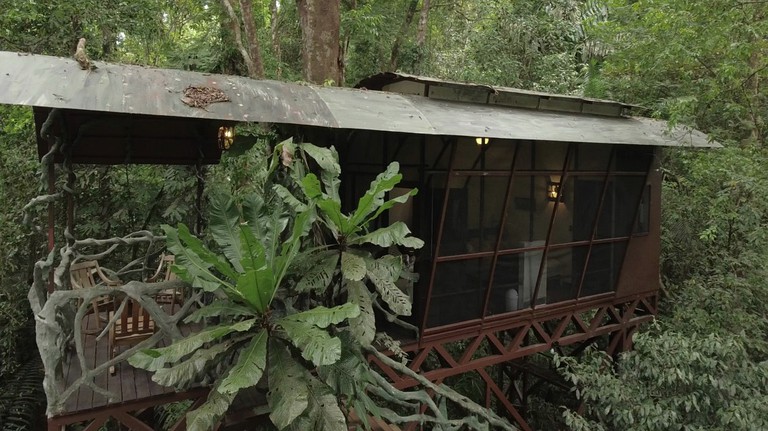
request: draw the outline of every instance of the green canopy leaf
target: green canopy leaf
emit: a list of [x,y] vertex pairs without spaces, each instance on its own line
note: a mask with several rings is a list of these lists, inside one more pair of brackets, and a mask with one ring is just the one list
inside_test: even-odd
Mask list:
[[359,307],[360,311],[359,316],[349,319],[349,329],[353,336],[361,345],[366,346],[370,345],[374,339],[376,330],[375,319],[371,295],[365,283],[361,281],[349,281],[347,284],[349,295],[349,301]]
[[221,248],[223,252],[237,272],[244,272],[241,263],[242,256],[240,244],[240,213],[234,199],[227,193],[219,192],[211,195],[209,209],[209,228],[214,240]]
[[234,319],[245,316],[250,317],[255,315],[253,309],[243,305],[224,299],[220,299],[212,303],[196,310],[184,319],[184,323],[197,323],[204,319],[215,317],[221,319]]
[[296,285],[295,289],[299,292],[320,291],[324,291],[330,284],[337,267],[339,259],[339,255],[337,251],[333,250],[325,253],[325,257],[312,266],[299,281]]
[[253,338],[249,346],[242,350],[238,358],[237,362],[220,384],[218,390],[223,393],[236,394],[239,390],[253,386],[257,384],[261,378],[266,368],[267,352],[267,342],[268,336],[266,330],[263,330]]
[[187,413],[187,421],[186,425],[188,431],[209,431],[213,429],[221,418],[227,411],[234,400],[235,395],[231,394],[224,394],[214,389],[209,394],[207,400],[203,405],[196,409],[192,410]]
[[357,317],[360,312],[359,308],[354,303],[347,303],[331,308],[327,308],[323,306],[318,306],[306,311],[286,316],[281,320],[291,320],[308,323],[317,326],[321,328],[325,328],[332,324],[338,324],[347,319]]
[[341,268],[344,278],[351,281],[362,281],[367,272],[365,261],[363,258],[353,253],[344,251],[346,252],[342,252],[341,261]]
[[368,262],[368,276],[387,305],[398,315],[407,316],[411,314],[411,302],[408,296],[395,284],[402,270],[402,262],[399,258],[392,256],[386,256],[377,260]]
[[[206,343],[219,339],[233,332],[241,332],[249,330],[255,323],[256,319],[251,319],[228,325],[222,325],[204,329],[197,333],[188,337],[175,342],[169,346],[155,349],[147,349],[143,350],[144,354],[162,360],[167,363],[175,363],[202,346]],[[140,358],[132,362],[129,357],[129,363],[134,366],[138,367],[147,363],[145,356]]]
[[181,241],[179,236],[180,232],[184,232],[188,233],[188,229],[182,224],[180,224],[178,230],[167,225],[163,225],[162,227],[166,235],[166,240],[168,248],[175,256],[176,262],[172,269],[181,279],[189,283],[194,287],[198,287],[210,292],[217,290],[228,283],[215,276],[210,270],[213,265],[203,259],[190,247],[185,246]]
[[399,172],[399,162],[392,162],[383,173],[379,174],[373,182],[372,180],[369,190],[362,196],[358,202],[357,208],[351,218],[350,221],[352,225],[359,226],[366,220],[367,216],[377,210],[384,202],[384,196],[401,181],[402,176]]
[[279,323],[287,334],[289,339],[301,352],[303,357],[316,365],[326,365],[331,364],[339,359],[341,352],[341,344],[339,339],[332,336],[326,331],[306,322],[287,319],[282,319]]
[[228,350],[235,343],[231,342],[218,343],[207,349],[198,349],[187,359],[171,367],[158,369],[152,377],[153,381],[163,386],[182,387],[186,387],[194,383],[199,379],[201,375],[220,355]]
[[269,306],[276,287],[275,277],[271,267],[265,266],[258,270],[254,269],[248,271],[240,276],[237,281],[237,290],[242,294],[246,301],[260,313],[265,313]]
[[419,249],[423,247],[424,243],[421,239],[409,235],[411,232],[405,223],[398,221],[387,227],[381,228],[350,241],[350,243],[355,244],[371,243],[383,247],[389,247],[393,245],[399,245],[410,248]]
[[270,417],[273,424],[279,429],[284,429],[305,411],[309,403],[309,389],[307,385],[308,375],[304,367],[294,360],[286,347],[273,338],[269,346],[269,363],[268,376],[270,384],[270,390],[266,397],[271,410]]

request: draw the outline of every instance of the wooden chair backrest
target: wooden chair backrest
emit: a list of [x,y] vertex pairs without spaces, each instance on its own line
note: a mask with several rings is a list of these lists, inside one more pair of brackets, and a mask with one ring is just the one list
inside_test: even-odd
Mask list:
[[74,289],[83,289],[95,287],[97,284],[94,278],[93,273],[98,266],[98,261],[85,261],[83,262],[77,263],[70,266],[70,277],[73,290]]
[[150,282],[173,281],[178,279],[177,275],[171,270],[171,266],[175,264],[175,256],[172,254],[165,255],[164,253],[161,258],[156,272],[146,281]]
[[[106,274],[104,272],[96,260],[78,262],[70,266],[70,278],[73,289],[86,288],[92,288],[99,285],[104,286],[116,286],[121,284],[120,280],[113,278],[112,279]],[[96,279],[94,275],[98,275],[98,280]]]
[[114,335],[114,341],[119,344],[123,340],[135,338],[138,335],[147,334],[151,335],[154,331],[154,324],[148,312],[136,302],[129,298],[123,301],[127,301],[119,318],[120,324],[115,326]]

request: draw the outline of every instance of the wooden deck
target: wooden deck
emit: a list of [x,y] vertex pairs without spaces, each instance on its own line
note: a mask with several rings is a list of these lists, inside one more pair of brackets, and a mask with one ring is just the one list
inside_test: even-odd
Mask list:
[[[77,392],[66,400],[64,412],[49,419],[49,429],[59,429],[63,425],[90,420],[92,425],[113,416],[131,429],[149,429],[134,423],[126,423],[136,420],[130,412],[139,411],[153,406],[186,399],[197,399],[207,394],[207,388],[198,388],[183,392],[178,392],[172,388],[159,385],[151,380],[151,373],[133,367],[125,361],[116,366],[116,372],[113,376],[107,371],[97,376],[95,380],[96,385],[108,390],[116,397],[112,402],[86,385],[81,385]],[[109,342],[107,334],[97,341],[96,338],[104,324],[99,325],[99,317],[92,313],[83,321],[83,330],[85,339],[84,348],[87,367],[92,368],[109,360]],[[81,376],[80,364],[73,349],[64,366],[63,373],[67,388]],[[188,335],[192,332],[200,329],[200,325],[185,325],[180,328],[183,335]],[[164,339],[159,343],[158,347],[168,346],[170,340]],[[126,345],[121,351],[129,349]],[[90,430],[92,426],[85,428]]]

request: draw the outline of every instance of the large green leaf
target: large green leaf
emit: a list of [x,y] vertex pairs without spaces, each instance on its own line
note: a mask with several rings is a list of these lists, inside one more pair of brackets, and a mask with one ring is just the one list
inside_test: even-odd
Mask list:
[[311,158],[315,160],[320,168],[324,171],[337,175],[341,174],[341,167],[338,161],[338,155],[334,147],[327,148],[316,146],[310,143],[301,143],[300,148],[308,154]]
[[199,239],[191,233],[186,225],[180,224],[178,227],[178,235],[180,240],[194,253],[200,257],[202,261],[206,263],[220,271],[223,275],[232,279],[236,278],[236,273],[228,263],[218,255],[207,249],[200,239]]
[[[167,363],[174,363],[196,350],[206,343],[217,340],[231,333],[247,331],[256,323],[256,319],[251,319],[229,325],[222,325],[205,329],[193,335],[175,342],[171,345],[166,347],[154,349],[144,349],[143,353],[154,358],[161,359]],[[145,358],[140,358],[132,363],[130,358],[129,363],[134,366],[139,366],[146,363]]]
[[316,365],[326,365],[331,364],[339,359],[341,352],[341,344],[339,339],[330,335],[327,331],[316,326],[306,322],[287,319],[282,319],[278,323],[286,332],[290,341],[301,350],[303,357]]
[[366,220],[367,216],[377,210],[384,202],[385,195],[400,182],[402,176],[399,172],[399,164],[396,162],[392,162],[383,173],[379,174],[374,181],[372,181],[368,191],[362,196],[358,202],[357,208],[350,219],[350,223],[355,226],[359,226]]
[[314,173],[307,174],[302,180],[300,184],[307,198],[311,200],[316,199],[322,196],[322,192],[320,182]]
[[382,298],[389,306],[392,311],[399,315],[407,316],[411,314],[411,301],[405,293],[396,286],[395,281],[397,280],[402,269],[402,262],[397,258],[393,256],[387,256],[377,260],[368,262],[368,276],[375,286]]
[[301,147],[310,157],[316,161],[321,170],[321,178],[327,195],[332,199],[339,201],[339,192],[341,168],[338,161],[338,155],[334,147],[326,148],[307,143],[302,143]]
[[209,394],[206,402],[198,408],[190,411],[187,414],[186,426],[188,431],[209,431],[213,429],[221,418],[226,412],[234,400],[235,394],[224,394],[213,388]]
[[314,377],[302,366],[296,362],[286,348],[274,339],[270,346],[269,369],[270,391],[268,395],[268,402],[271,409],[270,418],[274,425],[281,430],[304,430],[347,431],[345,417],[339,406],[338,401],[329,387]]
[[349,301],[357,305],[360,310],[360,315],[349,320],[349,329],[355,338],[361,345],[366,346],[370,345],[374,339],[376,330],[375,317],[373,308],[371,295],[365,283],[361,281],[351,281],[347,283],[349,295]]
[[157,371],[164,368],[167,362],[163,356],[155,355],[151,355],[144,351],[138,351],[128,358],[128,362],[131,366],[153,372]]
[[209,214],[209,230],[214,239],[237,272],[244,272],[241,263],[242,256],[240,245],[240,214],[234,199],[228,194],[221,192],[211,194],[208,216]]
[[296,212],[302,212],[307,210],[307,205],[294,196],[285,186],[278,184],[273,185],[273,190],[277,196],[281,198],[286,204]]
[[272,339],[269,346],[269,361],[268,376],[270,384],[270,390],[267,396],[267,400],[271,410],[270,417],[273,424],[279,429],[285,429],[305,411],[309,402],[309,389],[307,385],[308,374],[305,368],[293,359],[289,351],[279,341]]
[[303,322],[317,326],[321,328],[325,328],[332,324],[338,324],[347,319],[357,317],[360,312],[358,306],[352,303],[347,303],[331,308],[327,308],[323,306],[318,306],[306,311],[294,314],[285,317],[280,321],[291,320]]
[[351,240],[350,243],[355,244],[371,243],[383,247],[389,247],[393,245],[399,245],[415,249],[423,248],[424,242],[420,239],[409,235],[411,232],[405,223],[398,221],[387,227],[381,228],[367,234]]
[[337,267],[339,259],[338,251],[332,250],[327,252],[323,253],[324,258],[320,259],[316,264],[312,266],[298,282],[295,288],[297,292],[324,291],[330,284]]
[[196,310],[184,319],[184,323],[196,323],[206,318],[210,318],[214,317],[226,320],[234,319],[245,316],[251,317],[255,315],[254,310],[246,306],[223,299],[219,299],[212,303]]
[[179,231],[187,228],[183,225],[179,225],[179,230],[173,228],[167,225],[163,225],[162,227],[166,235],[166,240],[168,248],[175,256],[176,262],[172,269],[181,279],[189,283],[194,287],[198,287],[210,292],[217,290],[223,286],[227,286],[228,284],[214,275],[210,270],[211,264],[205,261],[190,248],[185,246],[181,241],[179,237]]
[[363,222],[365,224],[375,219],[384,212],[390,209],[397,204],[401,204],[407,202],[410,197],[414,196],[418,193],[418,189],[414,188],[404,194],[389,200],[385,202],[371,215]]
[[363,280],[367,272],[365,261],[363,258],[353,253],[345,251],[346,252],[342,252],[341,261],[341,267],[342,273],[345,279],[353,281],[358,281]]
[[268,205],[264,203],[262,198],[255,194],[249,196],[244,200],[242,208],[243,216],[247,226],[259,243],[263,245],[267,262],[273,262],[278,248],[279,248],[281,236],[288,225],[291,217],[279,200],[273,199]]
[[260,313],[264,314],[269,307],[273,294],[277,287],[274,274],[271,267],[266,266],[259,269],[255,269],[249,270],[238,278],[236,288],[242,294],[246,301],[256,309]]
[[207,349],[198,349],[187,359],[171,367],[156,370],[155,374],[152,376],[152,380],[159,384],[164,386],[181,387],[186,387],[198,380],[203,372],[209,367],[209,364],[216,360],[220,355],[228,350],[235,343],[231,342],[225,342],[223,343],[218,343]]
[[316,204],[320,209],[325,217],[324,218],[335,236],[337,237],[341,235],[347,236],[353,233],[358,229],[355,225],[351,224],[348,217],[341,212],[341,205],[339,201],[332,199],[319,199]]
[[329,387],[313,377],[311,377],[309,387],[309,403],[306,415],[310,419],[311,429],[315,430],[332,431],[348,431],[345,417],[338,404],[338,400]]
[[290,237],[284,241],[280,255],[275,258],[274,267],[274,271],[276,275],[276,285],[280,284],[288,268],[291,264],[293,260],[298,254],[300,250],[301,242],[302,238],[308,234],[314,219],[314,212],[310,209],[298,214],[295,218]]
[[218,389],[222,393],[236,394],[241,390],[256,385],[261,378],[266,368],[268,335],[266,330],[262,330],[259,334],[254,337],[249,346],[242,350],[238,358],[238,361],[221,382]]
[[263,245],[250,228],[245,225],[240,225],[239,230],[242,259],[241,263],[244,272],[251,270],[261,269],[268,264],[266,256],[266,251]]

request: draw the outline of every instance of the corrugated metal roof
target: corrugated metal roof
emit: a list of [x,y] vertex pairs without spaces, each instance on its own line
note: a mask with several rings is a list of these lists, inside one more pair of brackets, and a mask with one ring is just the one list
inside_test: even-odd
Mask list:
[[[482,103],[495,104],[516,107],[529,107],[535,109],[574,112],[582,112],[615,116],[625,116],[633,108],[640,108],[639,106],[613,101],[584,97],[540,92],[507,87],[455,81],[398,72],[383,72],[363,79],[354,87],[378,90],[382,90],[391,85],[403,81],[414,82],[430,86],[451,87],[461,91],[468,92],[483,93]],[[422,90],[422,96],[435,97],[432,91],[427,94]],[[558,109],[558,104],[562,105],[567,109]],[[533,104],[528,100],[536,100]],[[581,108],[574,110],[574,106]],[[595,105],[601,109],[594,109]]]
[[[718,146],[697,130],[679,127],[669,133],[665,122],[650,119],[611,117],[535,110],[494,105],[443,101],[423,97],[356,89],[324,87],[264,80],[254,80],[242,77],[150,68],[97,62],[98,70],[82,71],[73,59],[6,52],[0,52],[0,103],[41,107],[171,117],[196,118],[242,122],[267,122],[349,129],[389,131],[434,135],[561,141],[669,146],[710,147]],[[182,92],[189,86],[207,86],[219,88],[230,98],[230,102],[212,104],[204,109],[191,107],[181,102]]]

